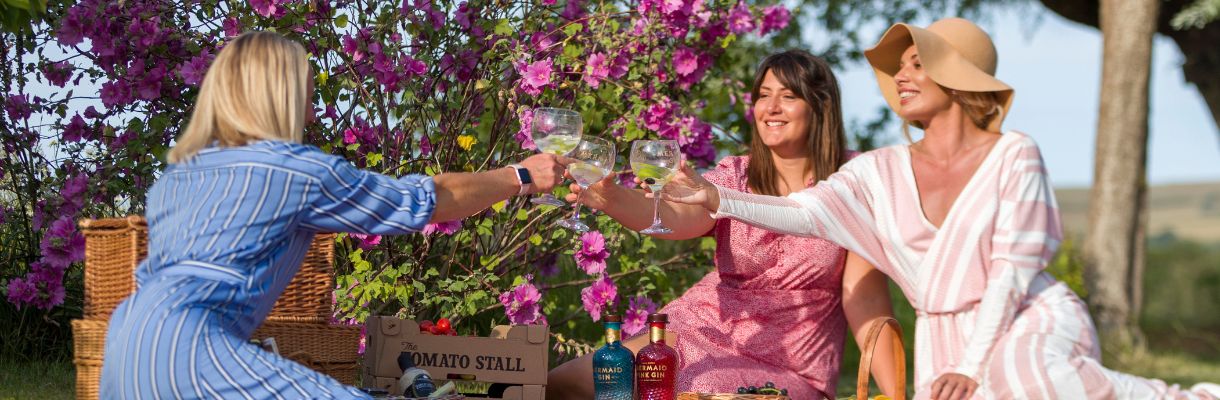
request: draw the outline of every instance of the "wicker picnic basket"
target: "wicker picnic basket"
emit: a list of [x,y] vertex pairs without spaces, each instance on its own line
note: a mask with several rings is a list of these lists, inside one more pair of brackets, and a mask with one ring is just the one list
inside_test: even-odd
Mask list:
[[[861,360],[857,376],[857,392],[856,399],[867,399],[872,359],[875,346],[883,330],[887,328],[893,331],[892,340],[895,364],[895,376],[898,377],[896,399],[905,400],[906,388],[905,354],[901,336],[901,328],[896,319],[890,318],[878,319],[871,323],[866,342],[862,349]],[[678,396],[678,400],[790,400],[789,396],[777,395],[706,393],[683,392]]]
[[[359,326],[330,326],[333,283],[334,234],[317,234],[299,270],[274,306],[268,318],[252,337],[260,339],[274,337],[282,355],[347,384],[357,383],[358,371]],[[74,363],[77,369],[77,399],[97,399],[108,319],[115,307],[135,290],[135,268],[147,255],[148,228],[144,219],[138,215],[124,218],[79,221],[86,240],[84,319],[72,321],[74,340]]]

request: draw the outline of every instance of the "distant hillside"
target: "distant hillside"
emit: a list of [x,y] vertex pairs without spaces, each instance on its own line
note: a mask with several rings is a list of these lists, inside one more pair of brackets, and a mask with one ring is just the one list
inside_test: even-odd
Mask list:
[[[1169,232],[1180,238],[1209,243],[1220,243],[1220,182],[1212,183],[1156,186],[1152,187],[1150,193],[1150,222],[1149,237],[1153,237]],[[1088,214],[1089,188],[1056,189],[1056,195],[1061,211],[1065,228],[1069,233],[1084,234]]]

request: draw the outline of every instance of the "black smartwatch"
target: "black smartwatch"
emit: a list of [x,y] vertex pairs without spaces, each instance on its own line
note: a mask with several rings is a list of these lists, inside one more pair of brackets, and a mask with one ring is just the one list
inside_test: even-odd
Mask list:
[[529,193],[532,188],[533,181],[528,169],[516,164],[508,166],[515,170],[520,187],[518,195],[523,195]]

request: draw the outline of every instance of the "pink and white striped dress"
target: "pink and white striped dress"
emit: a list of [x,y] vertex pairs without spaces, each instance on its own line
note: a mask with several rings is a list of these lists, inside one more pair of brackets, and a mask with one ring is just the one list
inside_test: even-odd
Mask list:
[[721,202],[714,218],[732,218],[786,234],[822,237],[860,255],[896,282],[918,313],[915,330],[915,399],[928,399],[932,382],[943,373],[957,372],[981,383],[975,398],[992,399],[1026,398],[1037,399],[1214,399],[1208,394],[1187,392],[1154,379],[1146,379],[1106,369],[1101,364],[1096,332],[1083,302],[1064,285],[1043,271],[1063,238],[1058,210],[1037,145],[1023,133],[1009,132],[999,139],[954,203],[941,227],[937,228],[924,217],[912,170],[908,145],[898,145],[863,154],[846,164],[826,181],[787,197],[758,196],[719,187]]

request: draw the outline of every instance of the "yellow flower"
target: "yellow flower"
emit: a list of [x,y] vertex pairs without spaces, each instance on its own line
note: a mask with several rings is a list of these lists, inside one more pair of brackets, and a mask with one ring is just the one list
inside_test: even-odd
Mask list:
[[457,142],[460,147],[468,152],[477,141],[475,137],[468,135],[461,135],[457,137]]

